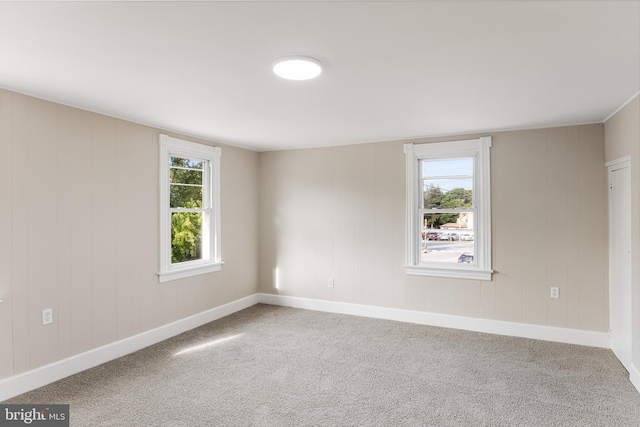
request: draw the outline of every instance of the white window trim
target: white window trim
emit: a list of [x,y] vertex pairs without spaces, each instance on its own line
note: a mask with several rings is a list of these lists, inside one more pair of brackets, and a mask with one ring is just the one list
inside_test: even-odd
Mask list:
[[[492,277],[491,260],[491,212],[490,183],[490,148],[492,144],[492,137],[482,137],[477,139],[425,144],[404,144],[404,150],[406,157],[406,249],[405,272],[410,275],[428,276],[484,280],[490,281]],[[474,218],[474,247],[475,265],[463,264],[450,264],[422,262],[420,258],[418,237],[422,228],[422,220],[419,216],[419,204],[422,192],[420,180],[420,159],[442,159],[459,157],[474,157],[473,205],[478,211]]]
[[[159,164],[160,240],[160,270],[158,274],[160,283],[212,272],[220,271],[223,263],[221,259],[221,242],[220,235],[221,231],[220,214],[220,168],[221,148],[191,142],[160,134],[159,138],[160,154]],[[211,201],[210,206],[211,212],[210,223],[205,225],[205,230],[209,230],[208,248],[204,252],[208,255],[206,259],[185,262],[178,264],[171,265],[171,223],[169,211],[169,161],[171,155],[207,160],[211,168],[205,175],[209,183],[209,194],[205,195]]]

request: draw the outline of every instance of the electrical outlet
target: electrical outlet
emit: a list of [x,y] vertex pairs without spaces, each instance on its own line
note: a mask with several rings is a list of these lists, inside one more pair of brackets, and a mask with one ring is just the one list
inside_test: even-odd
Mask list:
[[45,325],[53,323],[53,309],[50,308],[42,310],[42,324]]
[[557,287],[551,287],[550,290],[551,288],[550,294],[550,298],[558,299],[559,297],[559,288]]
[[328,287],[333,288],[334,286],[334,279],[329,279],[328,286]]

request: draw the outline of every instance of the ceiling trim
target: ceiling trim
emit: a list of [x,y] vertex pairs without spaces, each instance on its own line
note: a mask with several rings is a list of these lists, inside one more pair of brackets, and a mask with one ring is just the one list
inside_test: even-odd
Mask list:
[[584,126],[598,124],[603,124],[624,108],[640,94],[640,90],[638,91],[606,118],[601,121],[571,123],[555,125],[544,125],[528,127],[500,128],[477,130],[454,133],[437,134],[376,140],[371,140],[329,145],[262,149],[252,148],[229,142],[222,139],[218,139],[203,135],[197,135],[185,131],[163,127],[161,125],[142,122],[119,116],[109,114],[35,95],[27,92],[14,89],[0,84],[0,88],[11,92],[60,105],[119,120],[152,128],[156,130],[190,138],[198,139],[255,152],[268,152],[325,148],[334,148],[344,146],[390,142],[409,142],[420,140],[440,138],[463,137],[467,135],[490,134],[495,133],[524,131],[542,129],[550,129],[566,127]]
[[604,119],[602,123],[606,122],[614,116],[624,108],[637,97],[640,95],[640,90],[633,95],[623,104],[619,107],[612,113]]

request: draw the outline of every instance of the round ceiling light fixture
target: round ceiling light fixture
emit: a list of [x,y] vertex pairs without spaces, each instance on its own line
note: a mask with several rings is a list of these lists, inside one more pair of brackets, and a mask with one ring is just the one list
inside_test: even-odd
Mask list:
[[273,66],[273,72],[278,76],[285,79],[301,81],[304,80],[309,80],[318,77],[322,72],[322,67],[320,62],[314,58],[303,56],[291,56],[282,58],[275,62]]

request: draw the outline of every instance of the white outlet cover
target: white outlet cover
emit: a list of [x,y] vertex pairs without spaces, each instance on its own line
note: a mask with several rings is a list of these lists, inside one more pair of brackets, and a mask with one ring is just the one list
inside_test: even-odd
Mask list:
[[45,309],[43,310],[42,311],[42,324],[45,325],[53,323],[53,310],[51,309]]

